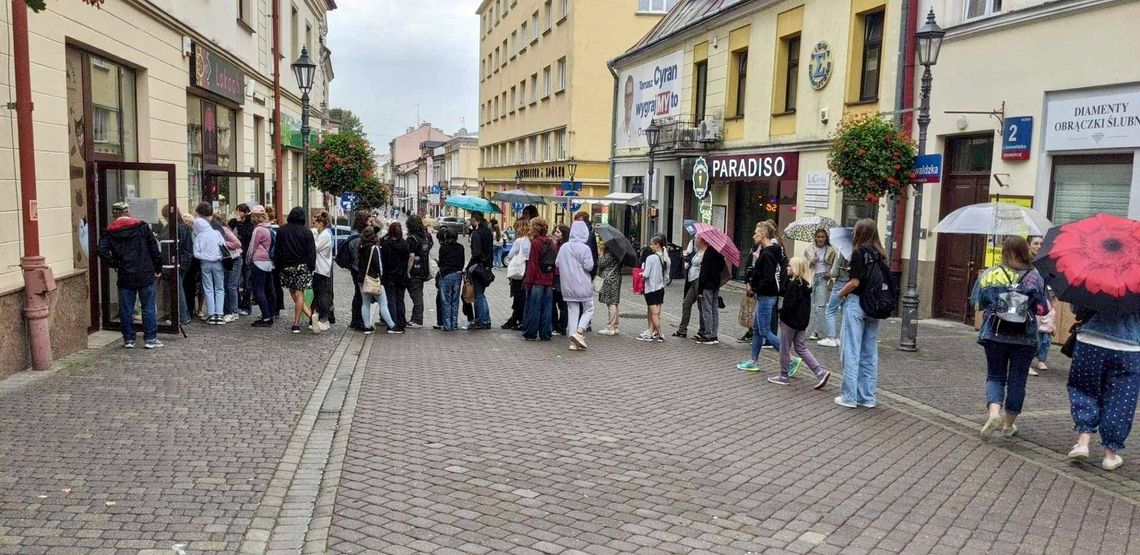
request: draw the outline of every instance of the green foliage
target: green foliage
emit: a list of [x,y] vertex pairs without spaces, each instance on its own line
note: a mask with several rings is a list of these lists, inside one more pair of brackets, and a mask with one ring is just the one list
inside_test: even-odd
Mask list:
[[[48,9],[44,0],[26,0],[26,4],[33,12],[38,13]],[[105,0],[81,0],[85,3],[92,6],[99,7],[103,4]]]
[[916,148],[912,141],[896,129],[892,121],[879,115],[867,114],[845,117],[832,138],[827,167],[837,176],[837,186],[846,194],[875,203],[883,195],[897,196],[915,177],[913,170]]
[[309,146],[309,176],[311,185],[324,192],[337,196],[345,192],[359,192],[364,186],[366,180],[373,177],[375,164],[371,145],[361,136],[350,134],[323,135],[321,142]]
[[390,196],[390,192],[387,187],[381,183],[377,177],[373,176],[366,179],[360,189],[356,191],[359,196],[359,208],[369,210],[386,206],[389,202]]
[[365,135],[363,124],[359,118],[351,110],[340,108],[331,108],[328,115],[330,119],[338,123],[338,134],[352,134],[364,136]]

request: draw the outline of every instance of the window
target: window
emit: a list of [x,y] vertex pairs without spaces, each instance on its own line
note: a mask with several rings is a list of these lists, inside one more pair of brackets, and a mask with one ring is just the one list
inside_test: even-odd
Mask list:
[[515,111],[517,105],[516,102],[516,87],[512,86],[510,90],[510,111],[513,112]]
[[556,132],[556,144],[555,146],[557,159],[562,160],[566,159],[566,147],[565,143],[566,133],[564,129],[560,131]]
[[552,161],[553,141],[554,133],[549,133],[545,135],[544,147],[544,161]]
[[520,52],[525,50],[527,48],[528,40],[528,25],[525,21],[521,24],[520,35]]
[[500,21],[502,13],[501,2],[500,0],[496,0],[494,11],[495,16],[495,20],[496,24]]
[[734,60],[733,65],[736,75],[735,117],[743,117],[745,114],[745,106],[747,75],[748,51],[745,49],[734,53],[733,56]]
[[984,17],[992,16],[1000,13],[1002,9],[1002,0],[966,0],[966,12],[965,16],[967,20]]
[[796,102],[798,86],[798,72],[800,56],[800,37],[796,36],[786,40],[787,53],[786,66],[786,76],[784,110],[786,112],[794,112],[796,109]]
[[511,58],[513,58],[517,55],[518,47],[517,32],[511,32],[510,45]]
[[238,7],[239,11],[238,16],[238,20],[246,26],[252,32],[253,13],[252,0],[238,0]]
[[568,15],[569,9],[569,0],[560,0],[560,20],[564,18]]
[[862,61],[859,101],[874,101],[878,99],[879,89],[879,74],[881,61],[884,20],[884,11],[865,15],[865,26]]
[[667,13],[677,2],[677,0],[638,0],[638,13]]
[[530,101],[532,104],[538,101],[538,74],[532,74],[530,83],[531,89],[531,96]]
[[304,37],[305,41],[303,46],[308,47],[309,52],[311,58],[316,59],[317,55],[315,51],[312,47],[312,33],[311,26],[306,22],[305,29],[305,33]]
[[545,24],[544,29],[548,31],[552,28],[553,23],[552,12],[552,0],[546,0],[543,10],[544,10],[544,22]]
[[498,47],[496,47],[494,53],[494,71],[498,71],[500,56],[500,52]]
[[539,17],[539,12],[535,11],[532,15],[531,20],[531,28],[532,32],[531,41],[532,43],[537,41],[539,37],[540,28]]
[[529,145],[529,156],[528,160],[531,162],[537,161],[537,148],[538,138],[534,136],[527,138]]
[[560,92],[565,90],[567,78],[567,69],[566,58],[564,57],[558,60],[557,65],[557,88],[556,90]]
[[1090,155],[1054,156],[1050,210],[1050,218],[1057,225],[1063,225],[1100,212],[1106,212],[1124,217],[1128,215],[1133,167],[1133,154],[1116,155]]
[[526,81],[525,79],[519,83],[519,109],[525,109],[527,102],[527,96]]
[[694,94],[694,123],[698,124],[705,119],[706,107],[706,102],[708,78],[707,79],[708,61],[697,62],[694,66],[695,85]]
[[543,97],[544,99],[550,96],[551,92],[551,66],[546,66],[543,70]]
[[502,53],[501,66],[505,66],[508,61],[508,41],[505,37],[502,42],[501,49]]
[[294,5],[291,9],[290,27],[291,35],[292,59],[297,59],[300,55],[300,48],[299,44],[300,32],[298,10]]

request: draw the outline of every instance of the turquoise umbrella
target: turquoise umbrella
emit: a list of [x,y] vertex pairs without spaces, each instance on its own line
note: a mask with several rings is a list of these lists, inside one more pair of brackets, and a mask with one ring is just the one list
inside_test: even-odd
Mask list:
[[495,213],[500,212],[497,206],[485,199],[478,197],[466,195],[455,195],[446,197],[445,204],[460,209],[470,211],[477,211],[487,213]]

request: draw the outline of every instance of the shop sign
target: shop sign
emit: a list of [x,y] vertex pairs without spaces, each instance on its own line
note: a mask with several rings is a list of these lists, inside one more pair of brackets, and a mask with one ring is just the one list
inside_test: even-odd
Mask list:
[[806,209],[812,212],[816,210],[825,210],[829,207],[830,189],[830,173],[826,171],[816,171],[806,173],[805,194],[800,200],[800,204]]
[[532,179],[561,179],[567,177],[569,172],[565,165],[550,165],[550,166],[526,168],[517,169],[515,173],[515,178]]
[[710,194],[704,198],[700,203],[699,208],[699,215],[701,223],[712,224],[713,210],[712,198]]
[[192,52],[190,74],[191,84],[216,94],[239,104],[243,104],[245,97],[244,91],[245,87],[244,74],[239,68],[196,42],[191,43]]
[[808,69],[809,81],[814,90],[819,90],[825,88],[829,81],[833,67],[830,47],[826,41],[821,41],[816,44],[811,55]]
[[1045,136],[1046,150],[1077,150],[1140,147],[1140,91],[1127,93],[1086,97],[1073,100],[1056,100],[1048,102]]
[[281,112],[281,144],[286,147],[290,147],[298,149],[303,149],[303,142],[300,130],[301,126],[298,120],[287,114]]
[[692,170],[693,192],[697,199],[704,199],[709,192],[709,172],[707,163],[704,157],[698,157]]
[[1028,160],[1030,156],[1033,126],[1033,119],[1031,115],[1022,117],[1006,117],[1003,124],[1002,160]]
[[616,141],[618,149],[644,148],[648,146],[644,131],[655,120],[668,120],[679,116],[681,111],[681,96],[684,80],[681,68],[684,66],[684,51],[677,51],[621,73],[619,79],[624,102],[619,122]]
[[798,174],[798,153],[745,154],[714,156],[710,157],[712,178],[722,180],[757,181],[775,178],[796,178]]
[[914,168],[913,167],[916,176],[914,180],[915,184],[936,183],[941,182],[942,176],[942,171],[943,159],[941,154],[927,154],[915,157]]

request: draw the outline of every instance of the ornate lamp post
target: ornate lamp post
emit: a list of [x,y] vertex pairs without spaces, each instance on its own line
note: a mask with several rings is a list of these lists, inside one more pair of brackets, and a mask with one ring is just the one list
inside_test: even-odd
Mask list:
[[[919,297],[917,288],[919,248],[923,195],[922,184],[914,184],[915,191],[913,205],[907,288],[902,298],[903,314],[899,349],[905,351],[917,351],[917,313],[919,305]],[[936,64],[945,31],[936,24],[934,10],[931,9],[924,25],[916,32],[917,52],[918,61],[924,68],[921,84],[921,102],[917,120],[919,127],[918,155],[926,154],[927,129],[930,122],[930,97],[932,85],[931,67]]]
[[642,228],[641,247],[643,248],[649,245],[649,218],[651,206],[650,197],[650,193],[655,183],[654,155],[660,139],[660,130],[655,121],[651,121],[650,125],[644,131],[649,149],[648,164],[648,178],[643,188],[642,217]]
[[296,77],[298,87],[302,94],[302,122],[301,126],[303,159],[302,171],[303,179],[303,194],[302,205],[308,219],[310,206],[309,191],[309,177],[307,169],[307,157],[308,139],[311,132],[309,121],[311,107],[309,94],[312,88],[315,75],[316,64],[311,61],[306,47],[303,47],[299,58],[291,65]]

